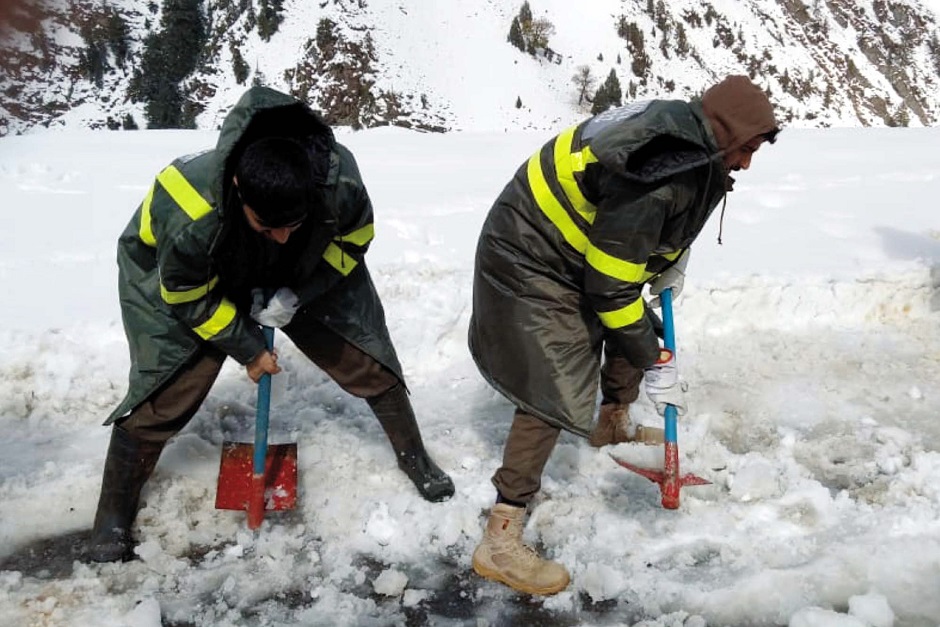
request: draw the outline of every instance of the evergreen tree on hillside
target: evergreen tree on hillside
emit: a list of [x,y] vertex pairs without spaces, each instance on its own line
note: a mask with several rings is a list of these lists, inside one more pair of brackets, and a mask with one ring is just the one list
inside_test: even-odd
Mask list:
[[518,17],[514,17],[512,21],[508,37],[508,42],[521,51],[525,51],[525,41],[523,37],[519,19]]
[[129,36],[127,24],[121,15],[113,8],[105,7],[103,14],[94,15],[86,22],[80,25],[79,32],[86,45],[84,49],[79,51],[79,69],[84,77],[92,80],[97,87],[102,87],[104,75],[111,67],[109,60],[109,52],[118,67],[123,68],[129,53]]
[[185,114],[184,98],[179,84],[196,68],[197,60],[206,39],[206,32],[202,12],[202,0],[164,0],[160,31],[151,34],[145,39],[141,65],[132,82],[131,93],[134,100],[145,102],[148,128],[192,128],[194,124],[191,114]]
[[604,83],[600,86],[595,94],[591,114],[596,115],[605,111],[612,107],[617,107],[622,106],[622,91],[620,83],[615,71],[613,68]]
[[551,61],[556,54],[548,48],[549,39],[555,30],[554,25],[546,18],[533,19],[530,3],[526,0],[523,4],[518,15],[513,18],[507,39],[513,46],[534,56],[542,54]]
[[269,41],[273,34],[277,32],[283,20],[283,0],[261,0],[257,21],[258,31],[261,38],[265,41]]
[[528,0],[525,0],[520,10],[519,16],[518,16],[521,26],[526,27],[531,23],[533,18],[530,6]]

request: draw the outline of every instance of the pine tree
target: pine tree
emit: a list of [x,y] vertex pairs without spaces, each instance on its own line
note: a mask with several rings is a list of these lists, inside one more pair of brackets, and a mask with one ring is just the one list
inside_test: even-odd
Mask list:
[[519,50],[524,51],[526,47],[518,17],[514,17],[512,21],[508,37],[508,41]]
[[265,41],[269,41],[273,34],[277,32],[283,19],[283,0],[261,0],[257,21],[259,35]]
[[525,0],[520,10],[519,17],[520,24],[523,28],[527,28],[533,19],[531,9],[528,0]]
[[604,84],[606,89],[609,105],[610,106],[618,107],[622,106],[622,91],[620,82],[614,69],[611,70]]
[[593,116],[606,111],[609,107],[606,94],[603,84],[596,91],[592,102],[591,113]]
[[619,80],[616,75],[616,72],[612,69],[606,80],[598,89],[595,94],[591,111],[594,116],[605,111],[612,107],[617,107],[622,106],[622,92]]
[[201,0],[164,0],[161,30],[148,36],[145,40],[140,70],[136,73],[132,82],[131,92],[134,99],[146,102],[146,115],[149,128],[180,128],[191,127],[191,115],[184,114],[184,98],[180,88],[181,81],[193,71],[206,37],[202,14]]
[[246,82],[250,73],[251,69],[245,60],[239,48],[233,41],[229,45],[232,56],[233,74],[236,80],[237,84],[242,85]]

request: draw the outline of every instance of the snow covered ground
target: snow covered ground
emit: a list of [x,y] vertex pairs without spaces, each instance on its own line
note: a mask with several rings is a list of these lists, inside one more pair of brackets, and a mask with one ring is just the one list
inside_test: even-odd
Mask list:
[[[499,463],[513,408],[482,381],[466,349],[473,252],[484,214],[515,168],[549,136],[533,132],[427,135],[392,128],[339,136],[356,154],[376,208],[376,236],[369,258],[429,448],[458,485],[456,497],[444,504],[426,504],[396,467],[385,437],[363,401],[348,397],[279,335],[284,374],[276,377],[271,440],[299,442],[300,505],[295,512],[269,515],[258,534],[246,529],[244,514],[213,509],[221,441],[250,437],[254,387],[235,363],[228,363],[200,414],[168,447],[143,495],[137,561],[91,566],[73,559],[92,522],[109,431],[99,424],[123,395],[128,361],[116,296],[115,241],[158,170],[172,158],[214,144],[214,132],[154,131],[127,133],[49,132],[0,139],[0,294],[0,625],[132,626],[181,625],[547,625],[935,627],[940,624],[940,300],[937,290],[940,261],[940,129],[786,130],[777,145],[761,149],[729,198],[721,247],[715,217],[694,247],[686,289],[675,307],[680,367],[690,386],[690,413],[679,421],[683,470],[709,478],[713,486],[684,488],[679,510],[663,510],[657,488],[575,437],[564,434],[549,464],[526,534],[573,572],[570,589],[550,599],[528,598],[471,574],[470,556],[495,493],[488,479]],[[654,465],[661,452],[621,444],[615,452]],[[660,420],[644,397],[634,411],[648,425]]]

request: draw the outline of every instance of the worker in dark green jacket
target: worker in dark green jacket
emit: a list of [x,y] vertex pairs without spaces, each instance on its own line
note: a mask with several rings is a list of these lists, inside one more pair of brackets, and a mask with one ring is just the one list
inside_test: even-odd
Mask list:
[[[673,354],[661,348],[656,331],[659,320],[641,294],[647,283],[653,296],[670,287],[676,295],[681,291],[691,244],[731,187],[729,172],[748,168],[752,156],[764,142],[773,142],[779,129],[768,97],[745,76],[732,76],[707,90],[701,98],[687,101],[654,100],[607,111],[570,128],[547,143],[522,166],[494,204],[482,228],[477,250],[469,339],[471,352],[483,376],[517,406],[504,451],[503,464],[492,478],[498,494],[482,540],[472,558],[477,573],[528,593],[551,594],[566,588],[570,576],[562,564],[542,559],[521,541],[527,505],[540,488],[540,476],[562,429],[587,437],[594,446],[627,441],[662,442],[662,431],[631,424],[626,407],[637,399],[641,382],[661,414],[668,402],[685,413],[684,382],[678,381]],[[596,422],[594,416],[599,384],[602,400]]]
[[132,546],[130,528],[136,515],[141,488],[150,475],[167,440],[184,427],[200,407],[228,355],[244,366],[252,382],[280,371],[276,353],[267,351],[259,323],[280,328],[297,347],[350,394],[366,399],[387,434],[400,466],[427,500],[440,501],[454,494],[453,482],[427,455],[404,384],[402,370],[386,327],[383,308],[363,259],[373,235],[373,210],[352,154],[334,139],[331,129],[308,107],[291,96],[258,86],[247,91],[226,117],[215,149],[177,159],[161,172],[118,241],[119,297],[131,358],[129,391],[105,424],[113,424],[89,555],[96,562],[128,558]]

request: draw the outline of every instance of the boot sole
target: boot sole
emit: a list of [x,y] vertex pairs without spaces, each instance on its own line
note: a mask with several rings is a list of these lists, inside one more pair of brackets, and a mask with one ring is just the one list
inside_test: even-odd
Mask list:
[[472,564],[473,570],[480,576],[486,579],[501,583],[515,590],[529,594],[546,595],[552,595],[562,591],[570,584],[570,575],[565,578],[563,584],[539,588],[509,579],[497,571],[489,569],[479,564],[474,560]]

